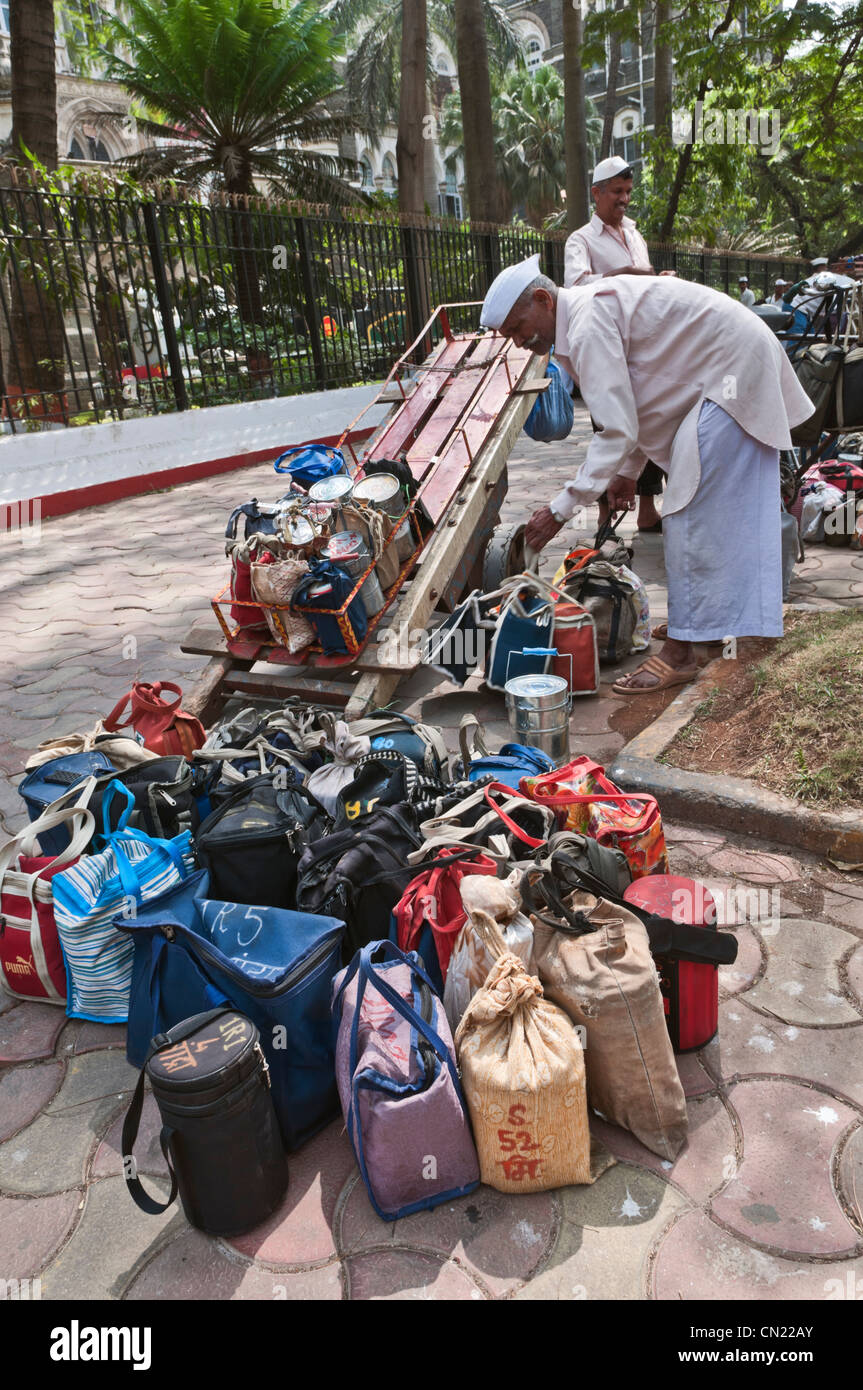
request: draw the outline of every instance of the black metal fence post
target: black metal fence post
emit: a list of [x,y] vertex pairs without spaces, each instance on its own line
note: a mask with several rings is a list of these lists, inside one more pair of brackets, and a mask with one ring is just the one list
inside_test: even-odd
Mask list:
[[166,274],[155,203],[149,202],[143,204],[143,218],[150,254],[155,290],[160,312],[173,388],[178,410],[183,411],[189,408],[185,377],[183,373],[178,341],[173,319],[173,308]]
[[299,253],[299,266],[303,293],[306,303],[306,312],[305,317],[308,330],[315,375],[319,389],[326,389],[327,375],[320,334],[319,315],[312,265],[312,256],[306,220],[300,217],[294,219]]

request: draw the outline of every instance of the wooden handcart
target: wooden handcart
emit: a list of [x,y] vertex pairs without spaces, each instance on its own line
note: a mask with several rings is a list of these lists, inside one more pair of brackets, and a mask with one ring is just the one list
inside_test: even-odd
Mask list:
[[[216,715],[227,696],[284,700],[292,697],[341,709],[350,720],[390,701],[399,683],[422,659],[410,635],[425,629],[435,609],[451,611],[463,594],[484,583],[493,588],[506,576],[523,570],[522,527],[499,528],[500,509],[507,490],[507,460],[539,391],[545,388],[544,359],[496,334],[451,331],[449,311],[473,305],[441,305],[395,365],[375,398],[344,431],[339,441],[355,477],[362,477],[365,464],[373,460],[405,460],[420,488],[404,518],[414,525],[415,550],[386,594],[385,608],[371,620],[363,646],[347,655],[325,656],[317,643],[294,655],[265,637],[254,641],[230,626],[227,588],[212,601],[216,621],[195,625],[180,650],[211,658],[185,706],[207,721]],[[365,416],[382,402],[392,406],[387,416],[357,453],[353,439]],[[419,500],[435,527],[423,542],[414,520]],[[411,360],[414,351],[440,333],[440,339],[419,367]],[[365,578],[361,576],[352,592],[357,594]]]

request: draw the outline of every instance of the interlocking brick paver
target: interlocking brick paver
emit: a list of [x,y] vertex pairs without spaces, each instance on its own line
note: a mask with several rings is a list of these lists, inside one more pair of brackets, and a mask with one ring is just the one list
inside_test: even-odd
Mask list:
[[841,1155],[837,1175],[837,1186],[851,1221],[863,1236],[863,1126],[856,1129],[848,1138]]
[[51,1196],[35,1197],[0,1197],[0,1246],[4,1278],[30,1278],[38,1273],[59,1247],[77,1219],[80,1197],[77,1189]]
[[687,1143],[674,1161],[663,1160],[648,1150],[629,1132],[599,1119],[592,1120],[592,1128],[618,1159],[650,1170],[660,1177],[672,1181],[688,1196],[700,1203],[718,1190],[727,1179],[735,1156],[736,1138],[733,1123],[721,1099],[715,1094],[687,1100],[689,1131]]
[[297,1273],[266,1269],[230,1256],[220,1244],[199,1232],[187,1230],[151,1259],[128,1285],[124,1296],[130,1301],[147,1300],[210,1300],[329,1301],[342,1299],[342,1281],[339,1263]]
[[824,894],[822,913],[841,927],[863,935],[863,899],[829,891]]
[[847,980],[852,994],[863,1009],[863,945],[854,952],[847,964]]
[[[51,1056],[57,1038],[66,1021],[62,1008],[47,1004],[24,1002],[0,1017],[0,1063],[33,1060]],[[23,802],[18,802],[23,812]]]
[[721,873],[727,873],[754,884],[771,884],[793,882],[800,878],[799,866],[794,859],[787,855],[761,851],[726,848],[709,855],[709,863]]
[[351,1300],[434,1300],[459,1301],[484,1298],[484,1294],[465,1272],[453,1263],[411,1250],[393,1249],[346,1258],[344,1265],[347,1293]]
[[685,1095],[689,1098],[707,1093],[716,1089],[717,1082],[704,1068],[699,1051],[679,1054],[675,1058],[678,1072]]
[[795,1076],[830,1089],[863,1106],[863,1027],[802,1028],[755,1012],[748,1004],[751,994],[747,994],[720,1003],[720,1020],[717,1038],[701,1051],[700,1056],[712,1077],[729,1081],[736,1076],[779,1074]]
[[857,1115],[849,1106],[833,1097],[791,1081],[772,1078],[739,1082],[729,1090],[729,1099],[743,1130],[743,1157],[734,1177],[712,1203],[712,1212],[719,1220],[754,1243],[797,1254],[846,1255],[863,1248],[863,1240],[848,1221],[834,1194],[830,1173],[831,1160],[840,1137]]
[[721,966],[718,971],[720,989],[726,994],[734,995],[749,989],[762,970],[763,963],[760,944],[756,935],[745,926],[735,928],[734,934],[738,944],[738,957],[732,965]]
[[[652,1295],[659,1300],[692,1300],[729,1301],[738,1299],[764,1301],[818,1301],[845,1296],[849,1274],[853,1290],[856,1276],[860,1274],[859,1261],[808,1263],[791,1258],[785,1259],[755,1248],[719,1226],[700,1210],[684,1214],[662,1241],[653,1268]],[[719,1343],[705,1341],[703,1345],[715,1348]]]
[[[171,1236],[188,1229],[177,1203],[160,1215],[149,1215],[139,1210],[129,1197],[124,1178],[116,1177],[95,1183],[88,1187],[79,1221],[70,1240],[42,1273],[43,1299],[73,1299],[77,1302],[119,1297],[143,1261]],[[168,1182],[150,1178],[148,1187],[160,1200],[166,1200]]]
[[554,1202],[550,1193],[511,1197],[483,1185],[465,1199],[442,1203],[431,1211],[417,1213],[391,1223],[380,1220],[373,1210],[360,1180],[353,1185],[341,1212],[338,1230],[340,1248],[347,1254],[388,1244],[432,1250],[471,1271],[495,1296],[508,1291],[528,1279],[547,1253],[555,1224]]
[[30,1123],[43,1109],[57,1092],[63,1076],[63,1067],[59,1061],[52,1060],[36,1066],[28,1067],[19,1066],[0,1073],[0,1143]]
[[557,1240],[543,1269],[514,1296],[519,1299],[591,1300],[631,1300],[644,1298],[648,1255],[654,1241],[674,1215],[688,1205],[687,1200],[665,1182],[643,1170],[622,1162],[607,1172],[591,1187],[569,1187],[559,1192],[564,1215]]
[[73,1109],[103,1098],[119,1099],[134,1087],[138,1078],[138,1071],[127,1063],[124,1054],[116,1051],[101,1050],[80,1056],[71,1056],[67,1062],[65,1079],[60,1092],[46,1109],[49,1114],[66,1114]]
[[767,940],[768,964],[764,977],[748,992],[747,1001],[750,1005],[766,1010],[788,1023],[808,1026],[860,1021],[861,1017],[844,996],[839,982],[838,961],[855,943],[854,937],[826,923],[794,918],[785,920],[778,931]]

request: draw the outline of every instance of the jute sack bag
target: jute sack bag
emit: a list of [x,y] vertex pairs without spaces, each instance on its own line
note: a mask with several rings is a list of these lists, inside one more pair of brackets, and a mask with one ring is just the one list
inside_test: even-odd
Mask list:
[[474,926],[474,918],[492,917],[501,932],[506,950],[520,957],[529,975],[537,974],[533,958],[533,930],[530,922],[521,910],[522,904],[518,885],[520,878],[519,870],[514,870],[506,880],[474,873],[464,877],[459,886],[459,893],[466,915],[466,919],[456,938],[444,984],[443,1001],[450,1026],[454,1034],[472,996],[482,988],[495,961],[495,954]]
[[560,1005],[572,1021],[585,1029],[588,1095],[590,1106],[610,1122],[629,1130],[649,1149],[665,1160],[673,1160],[686,1140],[688,1123],[685,1098],[673,1055],[656,968],[651,955],[645,926],[633,913],[586,892],[575,891],[564,900],[571,912],[583,914],[586,931],[580,936],[569,927],[552,926],[534,914],[534,951],[538,972],[548,998]]
[[505,1193],[526,1193],[592,1182],[612,1159],[606,1154],[592,1167],[587,1111],[584,1056],[578,1034],[563,1011],[544,999],[540,981],[528,973],[519,957],[508,951],[494,919],[474,913],[473,924],[497,958],[482,989],[471,1000],[455,1035],[459,1067],[480,1163],[481,1181]]

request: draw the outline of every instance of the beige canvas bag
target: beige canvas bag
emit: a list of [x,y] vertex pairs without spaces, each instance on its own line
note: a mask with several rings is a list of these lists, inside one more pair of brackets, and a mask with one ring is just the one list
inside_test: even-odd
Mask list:
[[517,956],[507,950],[494,920],[475,914],[474,923],[497,958],[482,989],[471,1000],[456,1033],[457,1057],[479,1157],[482,1182],[507,1193],[536,1192],[571,1184],[591,1183],[610,1159],[605,1153],[592,1170],[587,1108],[584,1058],[579,1036],[564,1012],[543,998],[542,986]]
[[630,1131],[650,1150],[666,1160],[673,1160],[686,1140],[688,1123],[685,1098],[666,1025],[659,982],[644,925],[631,912],[585,892],[573,892],[565,901],[573,912],[582,912],[595,929],[582,935],[547,925],[534,915],[534,949],[538,973],[548,997],[564,1008],[573,1022],[584,1027],[589,1104],[607,1120]]
[[454,1034],[470,1000],[484,984],[497,956],[474,923],[491,917],[500,929],[506,950],[520,957],[529,975],[536,975],[533,953],[533,927],[523,912],[519,889],[520,871],[514,870],[506,880],[482,874],[471,874],[464,877],[459,888],[461,900],[467,914],[467,919],[456,938],[445,979],[443,1001],[448,1020]]
[[28,771],[60,757],[91,751],[95,749],[103,753],[110,759],[117,771],[124,771],[142,763],[156,758],[158,754],[139,743],[134,737],[106,732],[102,721],[98,721],[92,730],[84,732],[75,732],[40,743],[38,751],[30,756],[25,765]]

